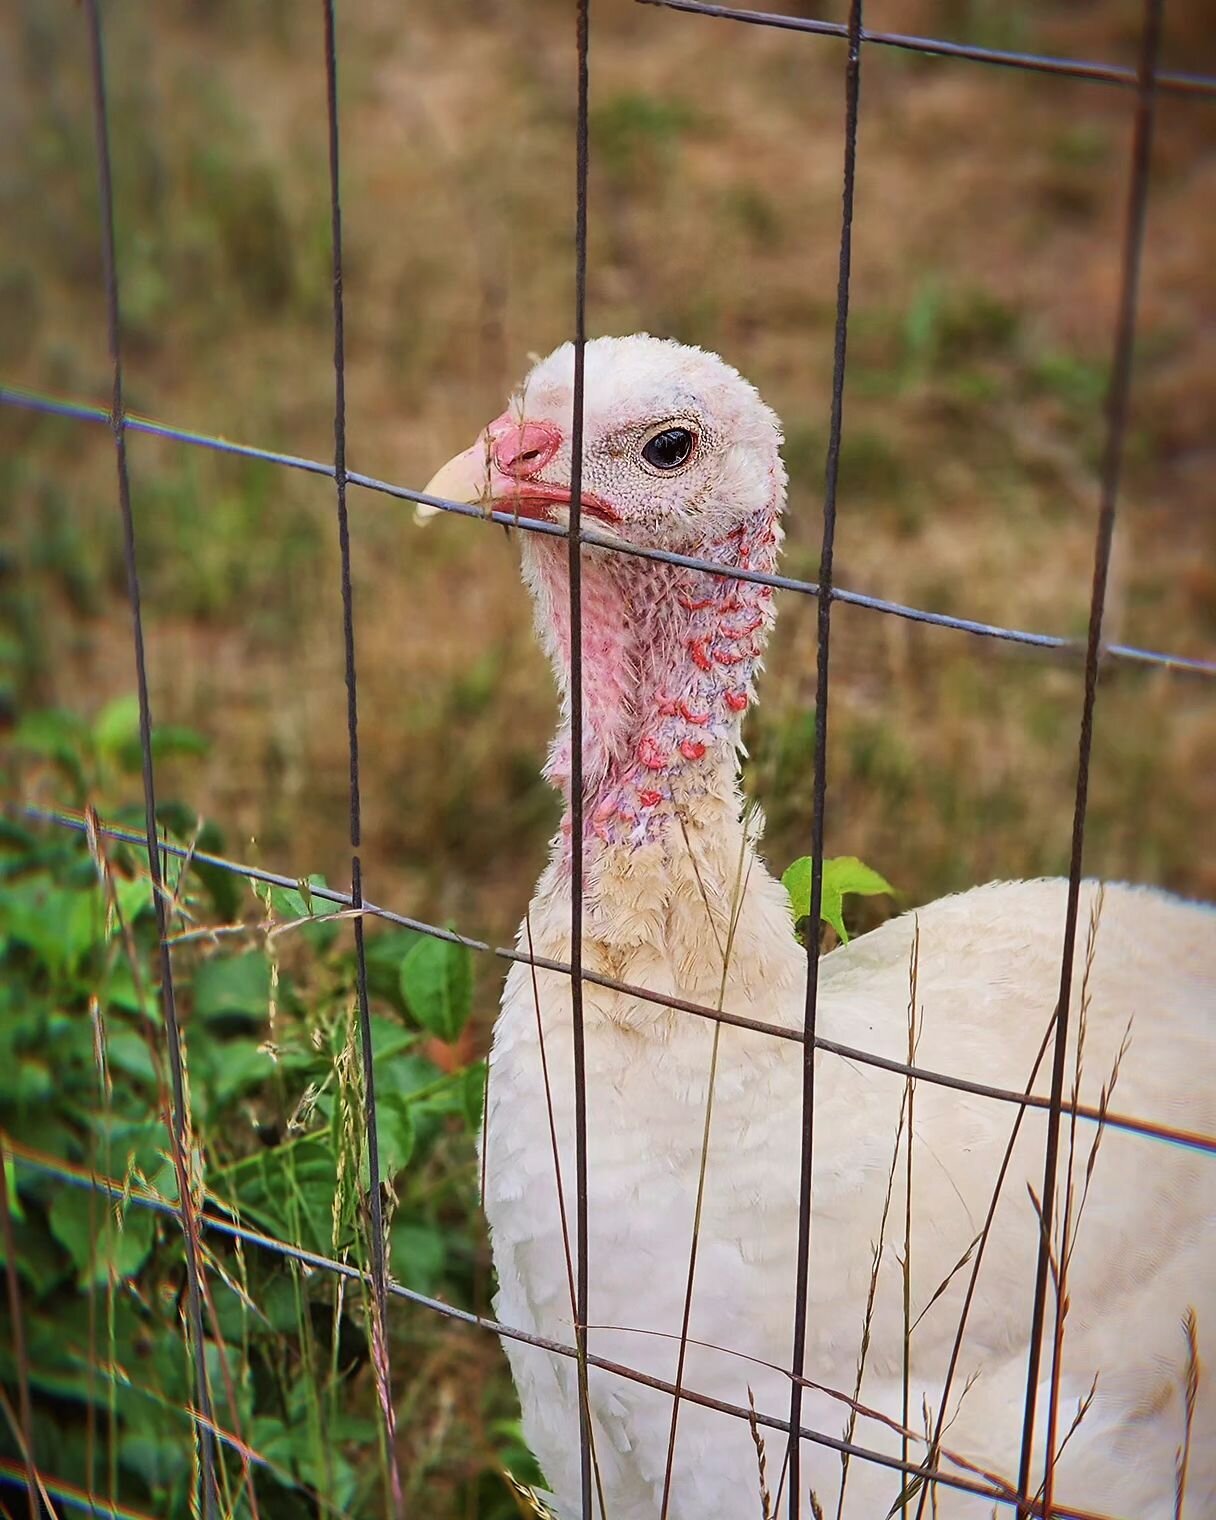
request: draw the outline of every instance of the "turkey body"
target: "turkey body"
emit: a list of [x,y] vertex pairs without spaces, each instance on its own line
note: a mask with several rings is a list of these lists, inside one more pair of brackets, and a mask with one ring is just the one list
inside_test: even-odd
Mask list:
[[[579,647],[584,967],[592,973],[792,1032],[803,1029],[806,967],[785,892],[762,865],[739,787],[741,733],[770,625],[786,483],[779,422],[746,380],[714,354],[637,334],[586,344],[581,512],[609,542],[582,550]],[[816,1053],[804,1426],[879,1454],[924,1458],[915,1436],[945,1410],[942,1472],[959,1474],[956,1456],[1010,1483],[1017,1476],[1037,1253],[1046,1117],[1025,1110],[985,1244],[979,1244],[1020,1107],[920,1080],[909,1098],[905,1076],[826,1048]],[[804,1060],[799,1040],[725,1024],[586,982],[589,1347],[595,1355],[674,1384],[700,1181],[704,1183],[682,1388],[771,1417],[788,1415],[799,1230]],[[1068,1511],[1154,1520],[1175,1516],[1175,1454],[1189,1450],[1184,1520],[1216,1516],[1216,1399],[1200,1364],[1187,1446],[1184,1390],[1194,1365],[1182,1321],[1191,1314],[1201,1350],[1216,1332],[1216,1160],[1207,1149],[1079,1120],[1063,1124],[1055,1258],[1067,1263],[1053,1499]],[[996,883],[917,909],[821,960],[817,1034],[835,1044],[903,1063],[914,1023],[918,1067],[1017,1093],[1030,1084],[1057,1004],[1066,912],[1063,882]],[[1088,885],[1082,895],[1065,1087],[1096,1108],[1112,1084],[1111,1110],[1205,1137],[1215,1129],[1216,913],[1148,890]],[[567,975],[514,964],[493,1039],[484,1140],[485,1199],[505,1325],[572,1344],[575,1151],[571,984]],[[673,1396],[594,1366],[588,1375],[600,1515],[620,1520],[723,1519],[762,1517],[760,1457],[748,1422],[682,1399],[669,1477]],[[562,527],[570,505],[574,352],[568,344],[537,364],[508,408],[427,490]],[[523,570],[564,705],[546,769],[567,810],[518,942],[523,953],[569,962],[572,858],[571,589],[565,536],[523,535]],[[581,1516],[576,1364],[506,1338],[527,1432],[566,1520]],[[839,1452],[803,1437],[801,1514],[880,1520],[904,1487],[898,1470],[855,1455],[845,1474]],[[938,1482],[924,1517],[988,1517],[994,1503]],[[943,1388],[974,1262],[980,1263],[955,1379]],[[784,1438],[765,1436],[769,1492],[780,1496]],[[1040,1385],[1036,1449],[1044,1448],[1049,1389]],[[1050,1090],[1050,1055],[1032,1080],[1038,1094]]]
[[[1187,1345],[1181,1319],[1193,1307],[1202,1342],[1215,1323],[1216,1166],[1198,1149],[1104,1128],[1069,1267],[1059,1436],[1098,1379],[1090,1405],[1056,1465],[1056,1503],[1137,1520],[1173,1517],[1175,1455],[1183,1440]],[[589,1200],[590,1350],[674,1383],[710,1074],[713,1022],[585,985]],[[897,1060],[907,1059],[911,946],[918,933],[918,1065],[1002,1088],[1025,1089],[1057,1001],[1067,883],[1049,880],[995,884],[932,903],[832,952],[821,961],[818,1025],[822,1037]],[[789,1365],[798,1225],[801,1046],[770,1035],[721,1026],[684,1387],[777,1416],[788,1416],[789,1380],[765,1364]],[[1081,1100],[1096,1105],[1127,1038],[1109,1108],[1186,1130],[1212,1132],[1216,914],[1150,890],[1085,886],[1072,1013],[1087,1003]],[[852,1396],[877,1241],[884,1235],[860,1403],[899,1422],[903,1405],[903,1239],[906,1133],[901,1141],[884,1231],[882,1222],[905,1086],[903,1077],[823,1051],[817,1059],[807,1378]],[[739,830],[721,817],[647,875],[633,859],[598,871],[584,954],[586,968],[775,1024],[801,1027],[806,967],[781,886],[750,860],[724,985],[710,913],[724,933],[739,878]],[[571,1234],[574,1217],[573,1062],[568,978],[513,966],[494,1040],[487,1125],[486,1196],[503,1323],[571,1343],[573,1316],[548,1117],[551,1106]],[[969,1268],[925,1306],[982,1228],[1017,1111],[1013,1105],[921,1082],[913,1095],[911,1298],[910,1423],[923,1430],[922,1399],[936,1416]],[[949,1407],[948,1450],[1011,1480],[1017,1473],[1038,1226],[1027,1188],[1041,1191],[1046,1116],[1027,1110],[985,1251]],[[661,1513],[672,1397],[593,1367],[589,1382],[599,1479],[612,1520],[652,1520]],[[762,1515],[756,1446],[746,1421],[681,1403],[668,1515],[753,1520]],[[565,1515],[579,1515],[579,1450],[575,1363],[507,1339],[527,1434]],[[1204,1381],[1194,1415],[1185,1516],[1216,1515],[1216,1402]],[[570,900],[556,865],[543,879],[527,925],[536,955],[568,959]],[[898,1472],[853,1459],[840,1514],[853,1520],[885,1516],[904,1483]],[[838,1452],[803,1441],[803,1470],[826,1516],[837,1513],[843,1467]],[[807,1391],[803,1425],[843,1435],[849,1408],[826,1393]],[[938,1486],[935,1513],[945,1517],[990,1516],[993,1502]],[[877,1419],[859,1416],[851,1439],[898,1457],[901,1438]],[[1078,1123],[1073,1171],[1080,1184],[1097,1127]],[[769,1486],[776,1491],[785,1438],[773,1430],[767,1438]],[[1084,926],[1097,915],[1087,977]],[[1033,1086],[1048,1091],[1050,1057]]]

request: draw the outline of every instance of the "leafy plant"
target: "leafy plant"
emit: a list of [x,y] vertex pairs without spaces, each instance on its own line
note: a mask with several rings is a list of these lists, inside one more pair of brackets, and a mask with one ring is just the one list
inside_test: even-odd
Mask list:
[[[854,856],[843,856],[824,860],[821,905],[821,919],[833,929],[842,943],[848,943],[850,937],[843,916],[844,898],[849,895],[870,896],[895,893],[895,889],[876,871]],[[782,881],[789,895],[797,934],[804,942],[811,909],[811,884],[812,862],[809,856],[795,859],[782,875]]]
[[[23,1301],[24,1355],[0,1341],[0,1379],[15,1410],[22,1378],[33,1394],[35,1457],[41,1472],[135,1512],[188,1516],[196,1486],[189,1411],[195,1400],[184,1316],[185,1260],[177,1217],[178,1173],[165,1120],[171,1104],[157,981],[159,949],[153,894],[140,849],[10,816],[0,824],[0,1132],[10,1204],[9,1237]],[[342,909],[317,876],[280,888],[166,855],[166,891],[190,1104],[189,1161],[206,1211],[314,1253],[364,1266],[368,1258],[365,1111],[355,960]],[[360,1287],[204,1230],[206,1360],[220,1443],[223,1512],[253,1516],[242,1450],[255,1453],[259,1516],[379,1510],[381,1473],[357,1454],[378,1450],[367,1302]],[[368,924],[367,959],[378,1143],[391,1271],[415,1289],[467,1300],[478,1247],[472,1136],[479,1122],[485,1066],[456,1052],[474,1006],[470,952],[459,944]],[[138,707],[124,698],[88,724],[58,713],[33,714],[17,726],[20,763],[53,773],[70,800],[117,793],[138,762]],[[160,810],[166,838],[222,851],[223,836],[172,804]],[[197,754],[202,742],[186,730],[161,729],[154,738],[158,753]],[[0,1457],[21,1463],[17,1430],[0,1427]]]

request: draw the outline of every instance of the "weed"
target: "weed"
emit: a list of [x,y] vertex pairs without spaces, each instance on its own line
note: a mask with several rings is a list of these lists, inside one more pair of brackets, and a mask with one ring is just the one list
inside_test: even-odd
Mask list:
[[726,216],[736,223],[755,247],[770,252],[780,247],[783,231],[783,220],[779,207],[759,186],[745,181],[729,188],[723,195],[723,209]]
[[937,371],[949,371],[977,359],[1007,355],[1020,330],[1019,314],[993,293],[981,287],[945,288],[936,277],[923,282],[908,308],[902,326],[904,372],[909,378]]
[[[25,1362],[36,1415],[34,1457],[60,1480],[163,1515],[189,1514],[191,1386],[183,1334],[160,1301],[181,1286],[181,1235],[141,1200],[174,1202],[180,1191],[159,1115],[165,1102],[151,967],[156,943],[151,891],[135,850],[10,821],[4,828],[0,910],[5,962],[0,1124],[12,1187],[6,1257],[27,1295]],[[189,1059],[193,1165],[210,1209],[315,1252],[365,1262],[362,1080],[354,1042],[353,959],[338,912],[302,881],[296,891],[258,885],[242,910],[207,868],[188,863],[169,872],[175,965]],[[250,1258],[215,1236],[206,1241],[207,1356],[226,1455],[220,1473],[228,1513],[246,1490],[252,1518],[293,1515],[301,1500],[354,1513],[372,1500],[377,1476],[352,1460],[376,1440],[376,1389],[383,1416],[392,1417],[377,1320],[361,1294],[263,1255]],[[412,1264],[427,1262],[433,1286],[460,1297],[467,1289],[449,1213],[426,1179],[457,1136],[469,1152],[480,1109],[482,1066],[437,1061],[460,1041],[474,998],[467,950],[401,932],[369,936],[381,1165],[396,1197],[390,1240]],[[75,789],[115,789],[133,764],[134,702],[111,704],[91,727],[51,716],[25,722],[16,739],[23,765],[55,767]],[[197,747],[190,733],[161,730],[154,737],[161,756]],[[0,1375],[12,1387],[15,1369],[6,1351]],[[111,1188],[111,1204],[89,1186],[90,1177]],[[250,1459],[261,1472],[255,1500]]]
[[627,91],[613,95],[592,108],[591,129],[596,139],[598,156],[606,171],[613,179],[624,182],[641,173],[670,166],[681,139],[702,121],[700,112],[691,105],[678,99]]
[[1028,381],[1040,393],[1053,397],[1070,409],[1088,414],[1096,411],[1105,396],[1108,383],[1108,367],[1104,362],[1087,359],[1081,356],[1057,351],[1043,351],[1034,358],[1028,369]]

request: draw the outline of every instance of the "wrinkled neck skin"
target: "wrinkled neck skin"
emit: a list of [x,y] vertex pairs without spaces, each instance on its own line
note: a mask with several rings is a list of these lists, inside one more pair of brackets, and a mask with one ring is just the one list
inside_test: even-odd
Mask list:
[[[753,694],[764,645],[775,615],[771,587],[604,550],[588,549],[582,557],[582,607],[584,862],[590,867],[607,850],[671,843],[671,834],[708,799],[737,806],[741,723]],[[572,830],[570,804],[570,611],[567,542],[558,538],[526,535],[523,572],[535,599],[537,631],[552,661],[563,696],[563,716],[544,771],[567,803],[557,847],[568,871]],[[772,572],[781,535],[776,503],[756,513],[727,535],[695,550],[697,557],[728,566]]]

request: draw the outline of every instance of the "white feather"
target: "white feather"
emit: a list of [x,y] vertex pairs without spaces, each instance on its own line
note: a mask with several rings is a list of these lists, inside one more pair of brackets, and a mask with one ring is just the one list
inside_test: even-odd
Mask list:
[[[721,636],[675,613],[670,569],[590,555],[585,570],[589,779],[609,823],[587,838],[583,933],[586,970],[795,1031],[803,1024],[806,966],[784,890],[760,862],[740,813],[736,720],[771,615],[756,590],[755,658],[745,666],[724,719],[702,662],[666,669],[684,650]],[[1188,1354],[1181,1320],[1194,1308],[1201,1348],[1216,1334],[1216,1161],[1202,1150],[1105,1126],[1068,1265],[1058,1441],[1097,1378],[1095,1394],[1056,1465],[1056,1503],[1139,1520],[1173,1517]],[[587,982],[585,1007],[591,1351],[668,1382],[675,1381],[715,1023]],[[918,1065],[1015,1092],[1027,1085],[1057,1000],[1066,909],[1064,881],[996,883],[932,903],[832,952],[819,963],[818,1034],[900,1063],[907,1055],[912,950],[918,935]],[[787,1416],[798,1230],[803,1061],[799,1042],[721,1025],[684,1386],[721,1401]],[[775,555],[783,481],[775,420],[733,370],[700,352],[639,337],[588,346],[586,485],[621,508],[618,532],[641,542],[725,553],[734,501],[753,543]],[[898,1458],[905,1350],[902,1268],[906,1133],[893,1167],[905,1078],[824,1050],[816,1055],[805,1425],[839,1438],[847,1423],[885,1206],[888,1210],[853,1441]],[[1199,1134],[1215,1130],[1216,913],[1154,891],[1088,883],[1082,891],[1068,1066],[1070,1085],[1082,1002],[1086,1009],[1081,1101],[1095,1106],[1118,1065],[1111,1110]],[[485,1133],[486,1195],[503,1323],[570,1344],[575,1153],[570,978],[513,965],[493,1041]],[[915,1086],[911,1250],[910,1396],[911,1424],[936,1413],[970,1268],[951,1273],[982,1228],[1017,1112],[1015,1105],[921,1081]],[[945,1449],[1013,1482],[1018,1464],[1039,1223],[1027,1189],[1042,1189],[1045,1114],[1026,1111],[989,1235],[949,1405]],[[596,1464],[610,1520],[656,1520],[664,1497],[671,1396],[595,1368],[589,1376]],[[682,1402],[668,1512],[672,1520],[760,1520],[757,1446],[747,1422]],[[527,1433],[565,1517],[579,1515],[578,1377],[573,1361],[506,1339]],[[854,1459],[842,1503],[840,1454],[805,1440],[802,1475],[827,1516],[881,1520],[905,1484],[899,1472]],[[680,483],[628,480],[629,438],[691,408],[704,434],[703,454]],[[562,832],[518,938],[521,950],[561,961],[570,959],[569,833]],[[526,568],[543,637],[566,687],[562,543],[529,544]],[[1194,1414],[1185,1518],[1216,1516],[1216,1398],[1205,1366]],[[568,418],[570,357],[565,349],[541,364],[522,394],[530,416]],[[1097,1126],[1064,1127],[1061,1172],[1083,1185]],[[925,1515],[986,1518],[994,1504],[940,1486]],[[563,727],[549,764],[557,785],[568,784],[569,732]],[[1042,1451],[1054,1305],[1049,1302],[1037,1447]],[[679,695],[713,712],[692,728],[669,716]],[[766,1434],[769,1489],[778,1490],[785,1441]],[[632,758],[634,741],[675,757],[668,766]],[[683,764],[678,741],[707,735]],[[1084,953],[1089,923],[1097,924],[1092,966]],[[1050,1056],[1033,1086],[1048,1092]]]

